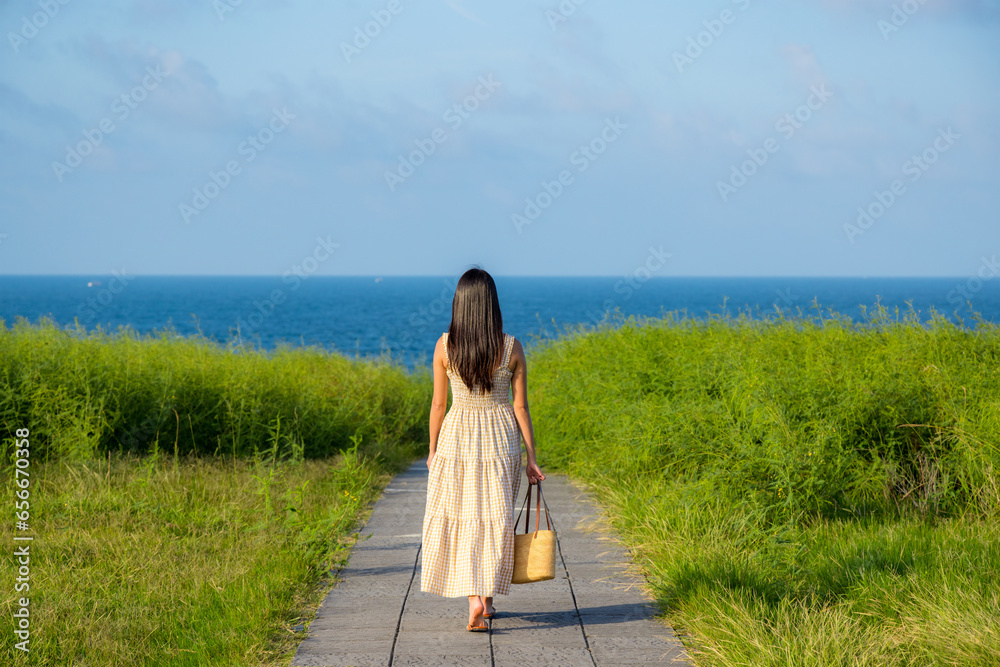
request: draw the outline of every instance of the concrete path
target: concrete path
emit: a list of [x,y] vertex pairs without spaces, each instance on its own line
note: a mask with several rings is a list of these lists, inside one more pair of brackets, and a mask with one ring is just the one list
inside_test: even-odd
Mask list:
[[[467,598],[445,598],[420,591],[420,549],[427,474],[423,459],[392,480],[376,505],[337,584],[322,603],[290,665],[294,666],[443,665],[578,665],[582,666],[660,664],[691,665],[682,645],[668,626],[654,619],[655,607],[642,596],[640,577],[627,571],[628,553],[608,534],[588,526],[600,518],[600,509],[563,477],[549,474],[542,486],[558,536],[556,579],[511,587],[511,595],[495,597],[496,616],[488,633],[466,632],[468,609]],[[523,479],[516,509],[520,508],[527,481]]]

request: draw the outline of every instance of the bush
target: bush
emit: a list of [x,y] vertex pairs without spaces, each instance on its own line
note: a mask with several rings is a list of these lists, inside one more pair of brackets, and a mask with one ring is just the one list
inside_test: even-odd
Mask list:
[[997,507],[998,424],[1000,327],[982,324],[973,331],[937,316],[924,326],[912,314],[891,320],[881,308],[868,321],[856,323],[842,317],[757,319],[721,317],[699,320],[674,316],[639,323],[632,317],[612,329],[578,329],[532,349],[531,402],[546,462],[614,484],[642,477],[693,487],[697,493],[739,507],[771,526],[821,517],[909,511],[939,515],[994,512]]
[[96,330],[63,330],[47,319],[34,326],[21,319],[10,329],[0,320],[0,420],[8,430],[30,427],[36,454],[50,460],[100,458],[110,450],[143,455],[156,447],[181,455],[225,453],[240,457],[271,450],[277,460],[325,457],[349,447],[353,435],[375,442],[411,442],[426,437],[427,380],[421,373],[410,375],[389,360],[359,361],[313,348],[281,348],[271,353],[244,347],[225,347],[200,337],[179,337],[168,331],[142,337],[125,328],[113,333]]

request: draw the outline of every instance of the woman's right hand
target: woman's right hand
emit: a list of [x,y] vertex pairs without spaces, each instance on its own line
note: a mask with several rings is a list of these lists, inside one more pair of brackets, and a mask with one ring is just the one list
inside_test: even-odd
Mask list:
[[526,474],[528,478],[529,484],[533,485],[540,481],[544,480],[545,478],[537,464],[533,462],[528,462],[526,469]]

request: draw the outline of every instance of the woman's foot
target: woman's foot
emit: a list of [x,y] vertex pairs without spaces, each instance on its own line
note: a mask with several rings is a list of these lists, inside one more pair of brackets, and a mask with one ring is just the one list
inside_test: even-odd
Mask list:
[[468,631],[485,631],[489,629],[484,620],[483,615],[485,608],[481,599],[479,596],[469,596],[469,623],[467,627]]
[[489,619],[493,617],[495,610],[493,606],[493,597],[480,597],[480,601],[482,602],[484,609],[483,615],[484,619]]

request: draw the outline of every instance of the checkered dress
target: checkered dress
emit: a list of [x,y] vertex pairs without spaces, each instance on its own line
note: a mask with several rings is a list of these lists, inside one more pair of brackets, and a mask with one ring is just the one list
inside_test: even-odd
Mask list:
[[514,499],[519,489],[521,466],[521,437],[509,395],[511,372],[508,368],[514,337],[504,333],[504,360],[493,374],[493,391],[487,395],[471,391],[447,360],[447,336],[445,332],[443,339],[453,402],[443,421],[428,479],[426,504],[422,530],[421,591],[449,597],[476,595],[489,597],[508,594],[513,571]]

